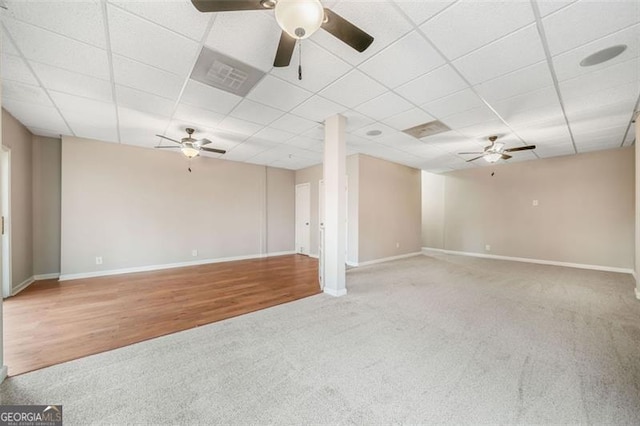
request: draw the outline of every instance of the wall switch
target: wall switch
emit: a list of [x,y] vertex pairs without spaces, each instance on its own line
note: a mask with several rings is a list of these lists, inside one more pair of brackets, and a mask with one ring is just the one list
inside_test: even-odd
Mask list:
[[191,254],[193,257],[197,257],[198,255],[198,251],[197,249],[193,249],[191,253]]
[[100,265],[103,264],[103,258],[100,256],[95,258],[96,265]]
[[487,251],[491,251],[491,246],[487,244],[486,246],[485,244],[485,250]]
[[532,203],[533,206],[537,206],[539,205],[539,201],[537,200],[533,200]]

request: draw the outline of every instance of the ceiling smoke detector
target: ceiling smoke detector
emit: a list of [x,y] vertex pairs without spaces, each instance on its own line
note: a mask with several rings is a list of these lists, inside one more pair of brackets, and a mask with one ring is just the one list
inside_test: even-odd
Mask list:
[[601,50],[590,55],[585,58],[580,62],[580,66],[587,67],[597,65],[603,63],[612,59],[620,55],[626,50],[627,46],[625,45],[616,45]]
[[449,127],[440,121],[432,121],[427,123],[426,123],[403,130],[403,132],[412,136],[419,139],[425,138],[434,135],[452,130]]

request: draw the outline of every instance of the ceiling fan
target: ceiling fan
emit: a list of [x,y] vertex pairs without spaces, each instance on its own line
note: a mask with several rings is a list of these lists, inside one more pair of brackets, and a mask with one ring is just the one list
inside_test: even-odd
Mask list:
[[280,39],[274,62],[274,67],[285,67],[289,65],[294,51],[297,40],[305,39],[321,28],[361,53],[373,42],[374,38],[334,12],[322,6],[319,0],[191,0],[195,7],[202,12],[220,12],[258,10],[269,10],[274,9],[277,22],[283,30]]
[[211,152],[221,154],[226,154],[225,150],[204,147],[212,142],[206,138],[198,139],[191,138],[195,130],[192,128],[186,128],[185,130],[188,135],[187,137],[183,138],[179,141],[162,135],[157,134],[156,136],[178,144],[177,146],[155,146],[155,148],[164,149],[180,149],[184,155],[190,159],[199,155],[201,151]]
[[471,162],[481,158],[484,158],[486,162],[494,163],[502,159],[507,160],[513,157],[506,153],[528,150],[532,150],[537,147],[534,145],[530,145],[519,147],[505,149],[505,144],[501,142],[496,142],[499,136],[490,136],[488,140],[492,143],[485,147],[483,152],[462,152],[457,154],[481,154],[481,155],[465,161]]

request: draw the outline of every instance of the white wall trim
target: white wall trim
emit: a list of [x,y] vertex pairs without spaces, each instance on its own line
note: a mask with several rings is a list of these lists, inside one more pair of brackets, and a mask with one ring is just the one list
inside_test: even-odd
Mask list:
[[348,261],[345,261],[346,265],[352,267],[358,267],[359,265],[359,263],[358,262],[350,261],[346,260]]
[[50,274],[46,274],[34,275],[34,280],[37,281],[42,280],[57,279],[60,277],[60,273],[48,273]]
[[342,289],[338,290],[326,287],[324,287],[323,291],[325,292],[323,293],[330,295],[334,297],[338,297],[343,296],[347,294],[347,290],[346,289]]
[[595,270],[611,272],[624,273],[633,274],[633,270],[629,268],[612,267],[599,265],[582,264],[578,263],[564,262],[546,260],[525,258],[479,253],[455,251],[435,248],[423,247],[421,252],[426,255],[430,252],[436,252],[448,254],[493,259],[514,261],[547,265],[559,266],[583,269]]
[[361,267],[390,261],[406,258],[417,256],[422,254],[422,252],[414,252],[412,253],[411,253],[400,255],[383,258],[376,259],[368,261],[362,262],[358,262],[355,266]]
[[311,253],[307,255],[309,256],[309,257],[317,259],[320,257],[318,256],[320,255]]
[[637,287],[633,290],[635,291],[635,295],[638,300],[640,300],[640,289],[637,288]]
[[35,281],[34,277],[32,276],[27,279],[14,288],[12,289],[11,296],[14,296],[25,289]]
[[219,258],[209,259],[204,259],[192,261],[172,263],[168,264],[154,265],[108,270],[70,274],[59,274],[59,280],[62,281],[98,277],[140,272],[145,272],[168,269],[217,263],[241,260],[255,259],[296,254],[295,251],[283,251],[264,254],[259,254]]
[[6,365],[3,365],[0,369],[0,383],[2,383],[7,376],[8,372],[8,369]]

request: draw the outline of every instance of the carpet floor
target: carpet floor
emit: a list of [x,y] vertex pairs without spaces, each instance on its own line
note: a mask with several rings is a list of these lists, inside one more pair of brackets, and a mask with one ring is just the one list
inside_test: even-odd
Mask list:
[[65,424],[195,424],[316,423],[367,424],[410,423],[561,423],[640,424],[640,302],[634,298],[631,275],[445,255],[416,257],[350,270],[347,279],[349,295],[339,298],[320,295],[10,378],[0,386],[0,404],[63,404]]

